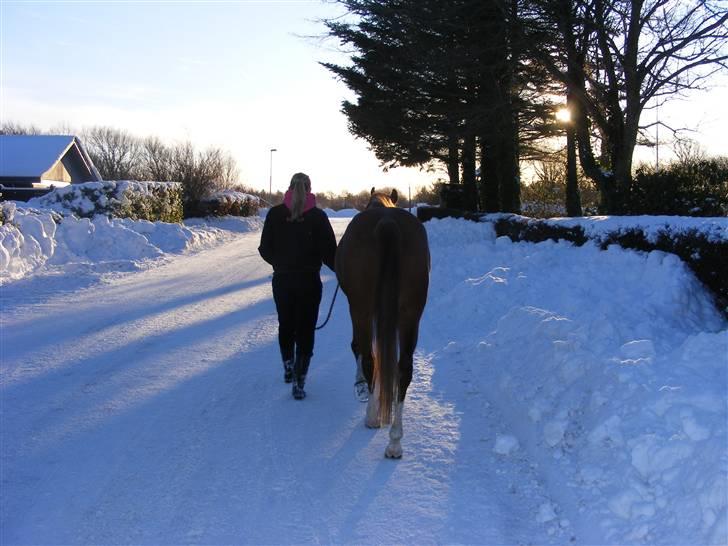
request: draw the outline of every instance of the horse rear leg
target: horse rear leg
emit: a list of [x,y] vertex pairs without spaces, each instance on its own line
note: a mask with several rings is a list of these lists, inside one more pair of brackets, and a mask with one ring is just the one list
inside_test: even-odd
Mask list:
[[403,436],[403,429],[402,418],[404,402],[408,388],[411,382],[413,374],[413,356],[417,341],[418,335],[418,320],[416,320],[412,326],[411,322],[407,325],[400,324],[400,333],[399,337],[400,349],[400,355],[398,363],[399,371],[399,387],[397,400],[395,400],[392,424],[389,433],[390,440],[385,452],[385,457],[390,458],[401,458],[402,454],[401,440]]
[[363,365],[364,358],[357,346],[356,341],[352,341],[351,346],[356,363],[355,383],[354,384],[356,398],[361,402],[367,402],[369,398],[369,389],[367,380],[364,371],[364,363]]
[[[379,386],[374,377],[374,359],[372,351],[372,328],[371,319],[357,317],[352,311],[352,324],[354,332],[354,339],[351,344],[357,363],[357,371],[355,389],[358,399],[363,402],[368,402],[366,412],[365,425],[369,428],[379,428],[381,424],[379,413]],[[359,397],[360,387],[363,387],[363,396]],[[364,384],[360,383],[360,378],[364,378]]]
[[378,428],[382,425],[379,410],[380,385],[376,380],[374,376],[374,358],[372,349],[373,337],[371,317],[365,317],[360,320],[352,320],[355,341],[351,343],[357,359],[357,382],[361,374],[365,380],[367,399],[358,398],[364,402],[368,402],[366,411],[365,424],[368,428]]
[[373,373],[372,334],[371,321],[366,318],[365,314],[355,311],[353,307],[350,307],[350,313],[352,322],[353,338],[351,343],[351,347],[356,363],[355,388],[355,394],[358,400],[362,402],[367,402],[373,380]]

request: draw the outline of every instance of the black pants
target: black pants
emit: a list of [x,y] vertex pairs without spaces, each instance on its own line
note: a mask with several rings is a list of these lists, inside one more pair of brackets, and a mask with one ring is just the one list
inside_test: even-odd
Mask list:
[[297,356],[304,356],[311,357],[313,353],[315,328],[322,294],[322,285],[318,271],[313,272],[289,273],[275,273],[272,280],[273,294],[278,316],[279,326],[279,343],[282,359],[289,360]]

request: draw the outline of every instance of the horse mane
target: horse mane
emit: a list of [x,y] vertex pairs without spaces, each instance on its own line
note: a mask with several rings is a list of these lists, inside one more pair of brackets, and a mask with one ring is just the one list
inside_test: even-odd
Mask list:
[[393,189],[389,195],[383,192],[374,191],[376,190],[372,186],[370,199],[365,209],[374,208],[394,208],[398,199],[398,194],[396,189]]

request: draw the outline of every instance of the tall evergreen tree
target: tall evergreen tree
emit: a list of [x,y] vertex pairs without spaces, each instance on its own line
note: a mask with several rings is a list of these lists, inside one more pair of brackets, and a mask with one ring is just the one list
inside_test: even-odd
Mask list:
[[[510,18],[515,15],[515,0],[453,0],[447,3],[435,0],[341,0],[355,18],[355,22],[328,21],[329,34],[355,50],[349,66],[324,64],[358,96],[356,102],[345,101],[342,108],[349,120],[351,132],[367,141],[384,166],[420,165],[439,160],[446,165],[451,183],[463,183],[467,208],[476,210],[478,201],[488,210],[518,211],[519,207],[519,133],[526,125],[520,125],[518,111],[526,101],[521,93],[517,51],[513,45]],[[482,184],[480,196],[475,182],[478,151]],[[531,122],[538,107],[534,106],[524,120]]]

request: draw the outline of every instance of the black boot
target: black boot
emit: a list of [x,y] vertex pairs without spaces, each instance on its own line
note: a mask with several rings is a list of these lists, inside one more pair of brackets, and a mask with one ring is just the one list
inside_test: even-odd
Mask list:
[[285,383],[290,383],[293,381],[294,371],[294,359],[283,360],[284,372],[284,379]]
[[306,394],[304,388],[306,377],[310,362],[311,356],[297,356],[294,364],[292,394],[295,400],[301,400],[305,398]]

